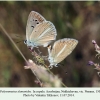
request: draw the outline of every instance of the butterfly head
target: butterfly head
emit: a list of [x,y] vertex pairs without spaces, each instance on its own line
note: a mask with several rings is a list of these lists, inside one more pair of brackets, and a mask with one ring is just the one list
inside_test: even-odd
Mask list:
[[33,43],[30,41],[25,40],[24,43],[28,46],[33,46]]
[[27,44],[27,40],[24,40],[24,44]]
[[32,50],[35,46],[36,48],[36,46],[33,42],[25,40],[24,42],[28,47],[28,48]]
[[24,42],[27,46],[31,46],[33,44],[29,41],[25,40]]

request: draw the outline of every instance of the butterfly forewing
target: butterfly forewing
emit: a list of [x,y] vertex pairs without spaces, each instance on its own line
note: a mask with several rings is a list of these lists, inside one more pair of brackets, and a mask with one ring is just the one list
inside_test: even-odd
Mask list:
[[49,44],[51,41],[56,39],[56,35],[57,35],[55,27],[50,21],[46,21],[42,23],[41,23],[35,27],[35,28],[30,36],[30,41],[35,43],[37,45],[42,45]]
[[55,42],[53,47],[51,51],[51,57],[55,58],[54,59],[54,62],[57,63],[61,62],[63,60],[70,54],[71,54],[71,53],[76,46],[78,42],[77,40],[68,38],[64,38],[66,39],[62,39]]
[[34,28],[39,24],[45,21],[46,21],[44,17],[38,13],[34,11],[31,11],[28,17],[26,29],[26,39],[29,40],[29,36],[30,36]]

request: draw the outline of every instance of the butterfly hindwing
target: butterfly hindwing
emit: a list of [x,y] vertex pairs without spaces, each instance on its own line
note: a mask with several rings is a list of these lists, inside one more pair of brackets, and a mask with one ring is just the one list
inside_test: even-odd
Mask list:
[[55,42],[52,49],[50,55],[51,53],[51,57],[54,59],[54,63],[58,63],[65,59],[70,53],[71,55],[71,53],[76,46],[78,42],[77,40],[68,38],[64,38],[66,39],[62,39]]
[[35,27],[34,31],[33,29],[31,36],[30,34],[30,41],[35,43],[36,45],[40,45],[47,46],[51,41],[56,39],[56,37],[57,33],[54,25],[49,21],[44,21],[46,22],[41,23]]

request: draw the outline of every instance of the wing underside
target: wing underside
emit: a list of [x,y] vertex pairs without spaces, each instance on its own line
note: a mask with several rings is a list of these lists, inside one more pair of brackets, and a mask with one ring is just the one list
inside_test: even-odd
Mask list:
[[31,35],[32,32],[35,27],[39,24],[45,21],[46,21],[44,17],[37,12],[33,11],[31,11],[28,17],[26,29],[26,39],[28,40],[30,35]]
[[50,54],[52,55],[50,56],[54,58],[54,62],[57,63],[61,62],[63,60],[70,54],[71,54],[71,53],[76,46],[78,42],[77,40],[68,38],[64,38],[66,39],[62,39],[55,42],[52,49]]
[[50,21],[47,21],[42,23],[38,25],[37,25],[30,36],[30,41],[34,42],[36,45],[44,45],[50,43],[50,41],[55,40],[56,39],[56,35],[57,35],[55,27]]

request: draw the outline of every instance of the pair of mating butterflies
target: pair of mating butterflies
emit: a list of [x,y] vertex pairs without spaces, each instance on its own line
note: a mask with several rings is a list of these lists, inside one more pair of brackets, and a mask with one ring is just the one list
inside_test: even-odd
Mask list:
[[56,66],[57,68],[57,64],[61,62],[63,60],[70,54],[71,54],[71,53],[78,43],[78,41],[74,39],[68,38],[61,39],[56,41],[52,47],[51,46],[47,46],[54,40],[56,40],[56,36],[57,34],[55,26],[49,21],[46,20],[43,16],[38,13],[34,11],[31,11],[28,17],[28,19],[26,29],[26,40],[24,41],[26,45],[32,49],[35,47],[42,46],[44,47],[48,47],[48,53],[49,55],[48,60],[50,64],[50,67]]

